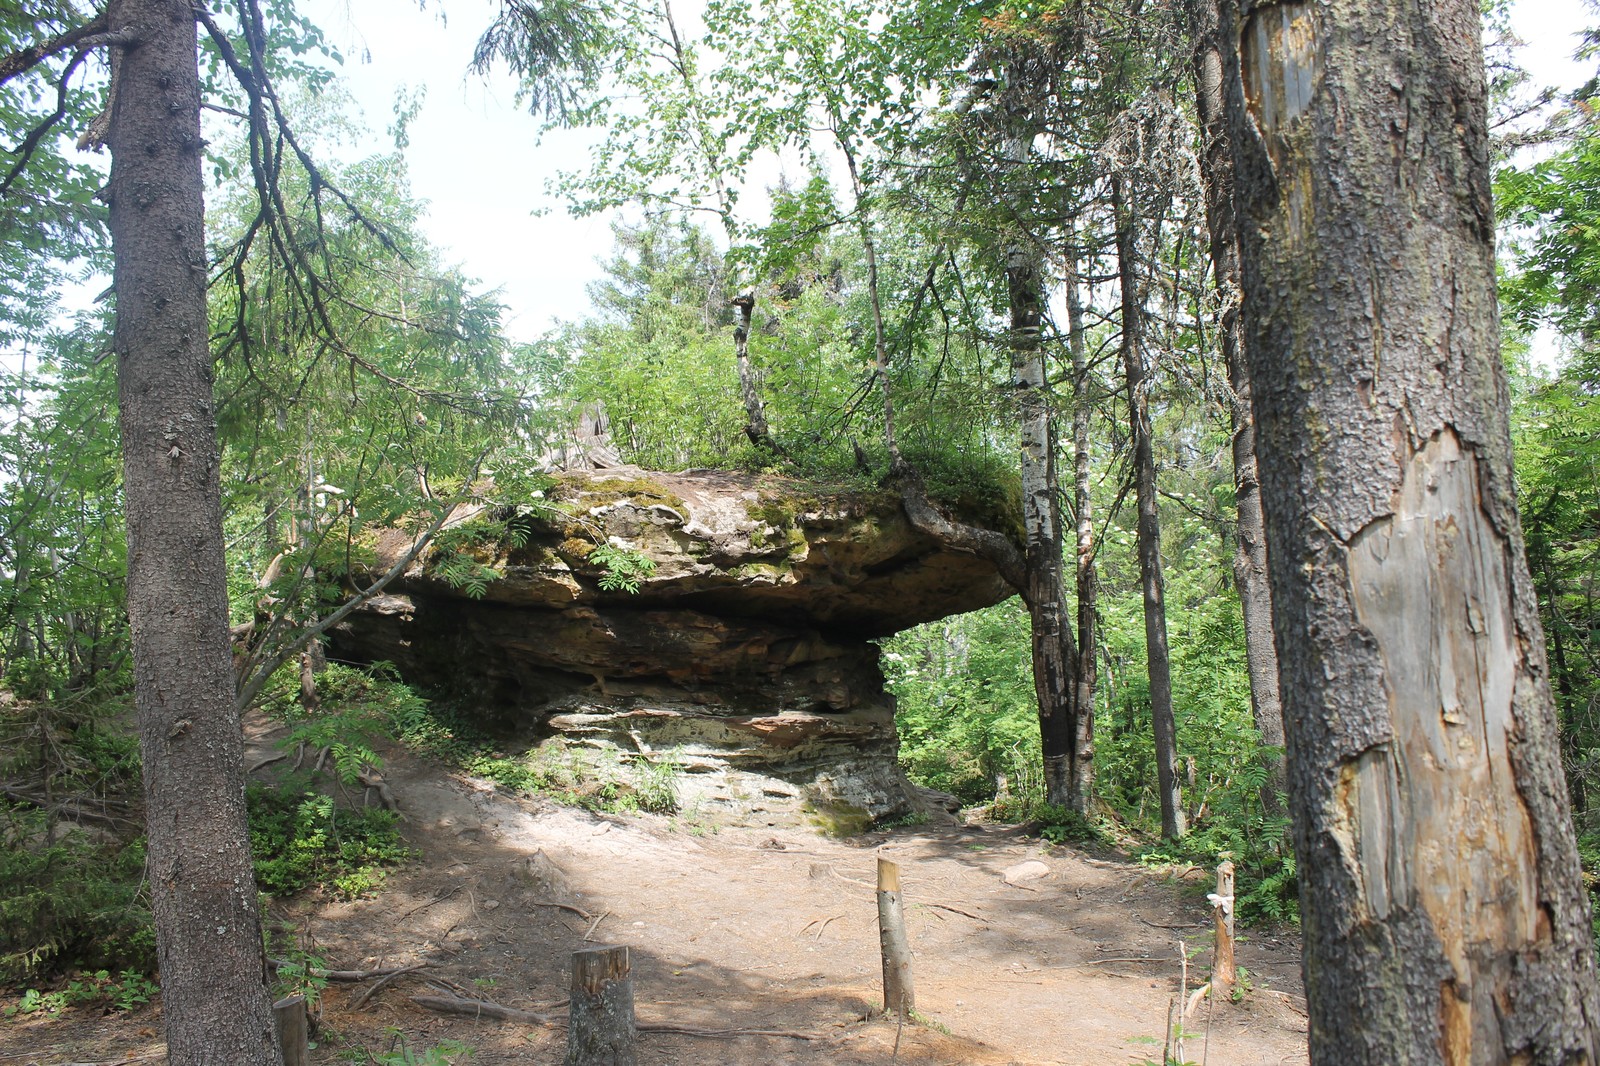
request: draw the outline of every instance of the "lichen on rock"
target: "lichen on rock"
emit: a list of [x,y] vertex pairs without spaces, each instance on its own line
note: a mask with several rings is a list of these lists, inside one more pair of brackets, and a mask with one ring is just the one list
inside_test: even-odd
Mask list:
[[[393,662],[406,677],[550,743],[650,760],[670,756],[682,770],[681,800],[710,816],[750,821],[805,822],[817,811],[859,811],[866,820],[895,817],[920,804],[898,771],[892,697],[885,692],[874,639],[929,620],[991,605],[1010,593],[989,562],[947,548],[913,528],[895,495],[888,492],[838,489],[775,477],[704,471],[664,474],[631,469],[563,474],[548,495],[561,509],[518,517],[517,535],[474,551],[474,559],[500,576],[470,599],[424,558],[332,634],[337,654],[355,660]],[[639,555],[654,564],[633,593],[602,588],[603,569],[590,559],[601,543]],[[380,573],[408,546],[391,538],[370,565]]]

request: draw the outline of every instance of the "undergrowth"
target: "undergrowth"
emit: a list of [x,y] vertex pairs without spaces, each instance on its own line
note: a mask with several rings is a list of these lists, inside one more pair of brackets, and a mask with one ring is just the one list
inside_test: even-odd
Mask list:
[[491,782],[511,795],[539,795],[555,802],[605,813],[643,812],[669,815],[678,811],[678,779],[682,778],[682,761],[672,751],[626,759],[618,752],[606,751],[584,754],[555,747],[534,747],[519,752],[509,751],[494,737],[447,706],[434,706],[396,680],[373,680],[379,688],[398,688],[375,702],[388,708],[395,725],[395,738],[415,753]]
[[258,886],[270,895],[287,896],[315,887],[341,899],[354,899],[380,888],[389,869],[405,862],[416,855],[402,840],[394,813],[378,808],[340,808],[331,797],[287,783],[276,788],[253,784],[247,792],[251,846]]
[[148,900],[142,884],[145,856],[142,838],[129,843],[57,825],[53,834],[45,812],[0,804],[0,982],[16,984],[50,978],[75,969],[151,972],[154,962],[155,945]]
[[682,771],[678,758],[670,752],[653,758],[637,757],[625,763],[619,753],[607,751],[581,756],[574,752],[559,753],[542,747],[512,757],[495,751],[479,751],[464,759],[461,766],[469,773],[494,782],[497,787],[513,794],[542,796],[564,804],[607,813],[677,813],[679,806],[677,783]]

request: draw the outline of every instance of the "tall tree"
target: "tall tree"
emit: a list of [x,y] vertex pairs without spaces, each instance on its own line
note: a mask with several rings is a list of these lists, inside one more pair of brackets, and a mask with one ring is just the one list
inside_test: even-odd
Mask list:
[[1178,771],[1176,722],[1172,699],[1170,655],[1166,621],[1165,587],[1161,558],[1160,522],[1144,334],[1144,290],[1138,245],[1140,222],[1136,200],[1130,195],[1120,174],[1112,175],[1112,191],[1120,292],[1121,351],[1128,397],[1130,457],[1138,512],[1136,535],[1146,641],[1146,668],[1149,686],[1162,836],[1174,840],[1183,836],[1187,829]]
[[1600,1008],[1587,906],[1561,770],[1545,650],[1516,511],[1498,323],[1485,85],[1477,0],[1227,2],[1228,95],[1242,239],[1243,331],[1254,396],[1287,735],[1289,788],[1300,867],[1312,1062],[1350,1064],[1595,1062],[1600,1056]]
[[1233,573],[1242,608],[1253,717],[1263,745],[1277,751],[1268,756],[1269,781],[1262,797],[1268,813],[1282,813],[1280,795],[1284,791],[1283,722],[1267,566],[1265,534],[1256,457],[1256,439],[1249,374],[1239,337],[1239,270],[1238,233],[1233,201],[1233,158],[1223,94],[1222,16],[1216,0],[1188,0],[1190,31],[1193,38],[1194,78],[1201,138],[1200,162],[1215,286],[1220,299],[1217,335],[1229,381],[1236,516]]
[[1042,334],[1047,293],[1044,263],[1047,232],[1039,217],[1035,140],[1045,130],[1044,104],[1054,89],[1059,60],[1036,36],[997,29],[974,65],[974,74],[989,74],[998,85],[988,107],[969,112],[980,135],[999,142],[991,175],[1008,303],[1011,382],[1016,398],[1024,539],[1025,585],[1019,591],[1029,611],[1033,672],[1041,741],[1045,802],[1072,807],[1087,798],[1080,790],[1079,715],[1077,673],[1081,665],[1065,585],[1063,552],[1065,539],[1057,465],[1059,447]]
[[1069,807],[1087,813],[1094,791],[1095,708],[1098,674],[1098,576],[1096,564],[1097,545],[1093,521],[1090,430],[1093,402],[1078,263],[1080,252],[1076,245],[1076,223],[1068,231],[1064,285],[1068,319],[1068,348],[1072,363],[1073,409],[1074,512],[1077,524],[1074,549],[1078,652],[1075,699],[1076,735],[1073,744],[1074,762],[1069,782]]
[[234,698],[209,334],[196,22],[190,0],[112,0],[106,29],[122,41],[114,63],[109,138],[113,166],[108,191],[117,298],[116,335],[128,540],[127,604],[132,635],[146,810],[150,892],[156,927],[169,1055],[172,1063],[226,1062],[274,1066],[281,1061],[263,974],[265,964],[245,817],[242,736]]

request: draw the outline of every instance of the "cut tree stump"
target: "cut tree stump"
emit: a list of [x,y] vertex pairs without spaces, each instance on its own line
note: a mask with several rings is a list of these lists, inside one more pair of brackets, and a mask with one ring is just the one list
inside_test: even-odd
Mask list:
[[308,1020],[305,995],[297,993],[279,1000],[272,1005],[284,1066],[310,1066]]
[[893,862],[879,857],[877,867],[877,903],[879,919],[884,991],[884,1010],[905,1018],[915,1009],[915,1001],[910,950],[906,932],[902,905],[899,866]]
[[578,951],[572,955],[572,974],[566,1066],[636,1066],[636,1030],[629,950],[626,946],[607,946]]

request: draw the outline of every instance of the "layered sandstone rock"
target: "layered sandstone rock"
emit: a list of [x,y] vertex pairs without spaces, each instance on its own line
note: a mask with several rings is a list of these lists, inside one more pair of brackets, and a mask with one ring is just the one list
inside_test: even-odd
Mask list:
[[[974,556],[952,552],[913,529],[892,493],[839,491],[774,477],[705,472],[668,475],[629,469],[563,476],[544,502],[470,515],[380,597],[352,616],[334,636],[334,653],[351,659],[393,661],[408,679],[437,689],[550,745],[631,761],[665,761],[680,768],[679,803],[712,816],[789,821],[805,816],[847,824],[904,814],[914,801],[897,768],[892,700],[884,691],[874,639],[919,623],[993,604],[1009,593],[991,566]],[[603,589],[597,545],[640,554],[655,565],[634,591]],[[473,599],[459,587],[461,552],[498,575]],[[373,572],[381,572],[410,546],[398,533],[379,549]]]

